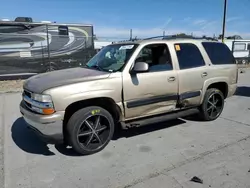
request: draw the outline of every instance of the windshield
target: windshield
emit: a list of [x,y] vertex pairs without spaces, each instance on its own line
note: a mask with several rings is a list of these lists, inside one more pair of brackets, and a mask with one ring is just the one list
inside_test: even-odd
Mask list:
[[137,48],[138,44],[132,44],[134,43],[130,44],[115,44],[109,45],[101,49],[94,57],[90,59],[86,66],[90,68],[95,68],[99,70],[104,71],[112,72],[121,71],[124,66],[130,58],[136,48]]

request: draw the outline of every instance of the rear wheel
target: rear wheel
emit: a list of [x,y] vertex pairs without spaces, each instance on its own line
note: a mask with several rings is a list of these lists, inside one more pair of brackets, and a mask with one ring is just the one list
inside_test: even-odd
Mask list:
[[100,107],[96,106],[90,106],[92,107],[87,107],[79,110],[73,114],[69,120],[67,125],[68,137],[69,142],[72,146],[75,151],[79,153],[84,155],[93,154],[100,151],[105,148],[113,136],[114,132],[114,121],[111,114],[106,110]]
[[243,63],[244,65],[248,63],[249,62],[245,59],[243,59],[242,61],[242,65]]
[[218,118],[221,114],[223,110],[224,106],[224,97],[223,93],[219,90],[215,88],[211,88],[207,90],[202,104],[200,108],[201,116],[202,114],[202,119],[206,121],[212,121]]
[[57,67],[53,65],[49,66],[47,66],[45,70],[45,72],[49,72],[57,70]]

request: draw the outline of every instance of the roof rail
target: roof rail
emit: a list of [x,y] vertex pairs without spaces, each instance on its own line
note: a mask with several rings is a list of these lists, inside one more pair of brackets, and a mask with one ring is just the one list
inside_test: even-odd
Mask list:
[[203,39],[210,40],[219,41],[215,38],[203,36],[204,37],[196,37],[189,35],[166,35],[162,36],[158,36],[146,38],[142,39],[145,40],[156,39],[158,38],[162,40],[171,39]]
[[[131,41],[131,42],[139,40],[143,40],[145,39],[141,39],[136,37],[134,38],[129,39],[125,40],[117,41],[116,42],[127,42]],[[114,42],[115,44],[115,41],[113,41]]]
[[153,36],[155,37],[144,38],[141,40],[147,40],[161,38],[162,39],[166,36]]

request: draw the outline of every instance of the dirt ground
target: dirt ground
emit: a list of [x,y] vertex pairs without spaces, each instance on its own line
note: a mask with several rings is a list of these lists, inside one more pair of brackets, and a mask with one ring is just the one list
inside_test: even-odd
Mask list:
[[10,80],[8,81],[0,81],[0,93],[7,93],[18,92],[22,91],[22,87],[23,87],[24,80]]

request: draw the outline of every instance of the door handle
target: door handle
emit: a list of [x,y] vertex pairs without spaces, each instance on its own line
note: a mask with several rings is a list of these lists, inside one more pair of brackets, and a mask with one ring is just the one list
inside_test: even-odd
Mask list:
[[203,72],[202,75],[202,77],[204,77],[208,75],[207,72]]
[[170,77],[169,76],[168,81],[172,81],[170,82],[175,81],[175,77]]

